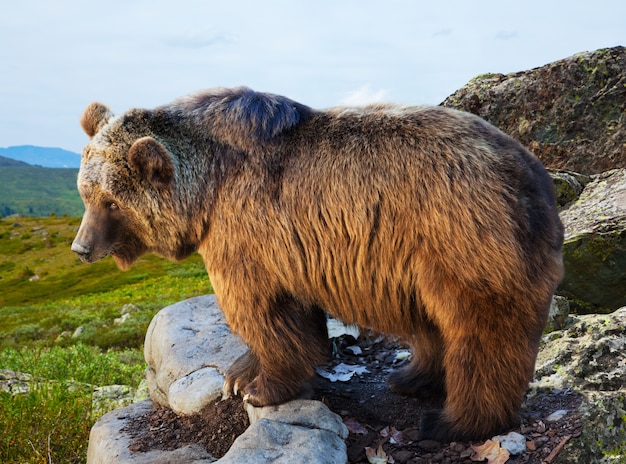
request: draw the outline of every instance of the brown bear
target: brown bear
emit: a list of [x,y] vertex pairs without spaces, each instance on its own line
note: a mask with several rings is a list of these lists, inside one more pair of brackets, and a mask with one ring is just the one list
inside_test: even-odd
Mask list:
[[83,153],[77,185],[87,209],[72,248],[87,263],[112,255],[122,270],[147,251],[178,261],[196,251],[202,255],[217,297],[230,326],[251,348],[228,369],[225,391],[242,393],[253,406],[273,405],[292,399],[329,354],[325,312],[346,322],[404,337],[412,346],[412,361],[389,378],[393,389],[409,395],[445,394],[444,408],[422,416],[421,436],[442,441],[481,439],[514,426],[531,375],[553,292],[562,275],[562,227],[557,212],[551,179],[539,161],[519,143],[474,115],[438,107],[410,107],[378,104],[356,108],[313,109],[281,96],[237,88],[204,90],[155,109],[132,109],[116,118],[103,104],[93,103],[84,112],[80,123],[91,139]]

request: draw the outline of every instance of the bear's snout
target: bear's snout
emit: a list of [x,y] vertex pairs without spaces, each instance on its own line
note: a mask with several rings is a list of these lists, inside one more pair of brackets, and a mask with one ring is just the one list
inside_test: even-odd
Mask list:
[[71,246],[71,250],[79,255],[80,259],[83,261],[89,261],[89,258],[91,254],[91,249],[88,247],[86,247],[79,243],[75,240],[72,244]]

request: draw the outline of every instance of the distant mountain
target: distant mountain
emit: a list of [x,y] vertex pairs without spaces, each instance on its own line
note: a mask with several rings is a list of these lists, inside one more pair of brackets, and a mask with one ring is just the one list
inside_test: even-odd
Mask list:
[[[23,146],[14,146],[6,148],[0,148],[0,158],[9,158],[13,160],[17,160],[32,165],[53,168],[79,168],[81,158],[79,154],[59,148],[41,147],[25,145]],[[1,167],[6,164],[0,164]]]

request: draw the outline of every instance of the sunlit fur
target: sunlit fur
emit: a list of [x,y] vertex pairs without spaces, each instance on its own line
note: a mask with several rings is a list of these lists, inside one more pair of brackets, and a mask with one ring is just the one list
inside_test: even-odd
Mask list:
[[[197,249],[203,257],[218,300],[233,330],[249,344],[251,352],[237,361],[227,375],[226,390],[241,390],[254,405],[276,404],[291,399],[327,353],[324,311],[346,322],[404,337],[414,347],[411,364],[391,377],[392,386],[400,392],[414,395],[445,393],[444,411],[426,414],[421,435],[440,440],[484,438],[513,427],[531,374],[552,293],[562,276],[562,228],[558,218],[551,180],[538,160],[517,142],[475,116],[443,108],[384,105],[316,111],[283,97],[240,89],[216,89],[194,94],[153,110],[132,110],[117,118],[103,105],[86,109],[82,125],[93,138],[84,151],[78,184],[90,216],[113,200],[128,231],[121,235],[136,245],[138,254],[148,251],[178,260]],[[105,241],[106,224],[83,221],[76,242],[88,249],[97,249],[99,237]],[[127,249],[121,261],[128,266],[137,256]],[[122,250],[117,241],[99,249]]]

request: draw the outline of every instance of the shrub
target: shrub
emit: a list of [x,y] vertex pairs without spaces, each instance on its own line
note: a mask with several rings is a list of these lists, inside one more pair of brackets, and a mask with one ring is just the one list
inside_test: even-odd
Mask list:
[[[34,379],[28,392],[14,395],[0,391],[0,462],[13,463],[23,462],[40,463],[56,462],[71,463],[85,462],[89,434],[91,427],[97,418],[97,414],[92,407],[92,385],[124,384],[137,387],[145,366],[140,351],[107,352],[103,353],[94,347],[78,344],[68,348],[3,349],[0,353],[0,368],[32,374]],[[77,381],[81,388],[68,388],[68,380],[76,387]]]

